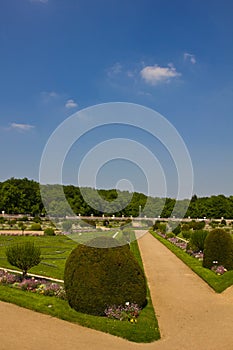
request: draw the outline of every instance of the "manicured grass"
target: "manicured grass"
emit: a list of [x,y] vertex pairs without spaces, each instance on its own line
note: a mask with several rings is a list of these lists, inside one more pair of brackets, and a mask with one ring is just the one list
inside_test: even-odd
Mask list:
[[34,241],[35,245],[41,247],[42,262],[37,266],[32,268],[29,272],[34,274],[61,279],[63,279],[64,270],[65,262],[72,249],[78,244],[66,236],[8,236],[0,235],[0,267],[10,268],[17,270],[17,268],[11,266],[7,261],[5,253],[6,247],[12,244],[18,244],[30,241]]
[[217,275],[212,271],[206,268],[202,267],[202,262],[195,258],[189,255],[181,249],[159,235],[155,232],[151,230],[150,233],[157,239],[162,243],[188,266],[199,276],[212,288],[217,292],[220,293],[233,284],[233,271],[229,271],[221,275]]
[[[64,279],[64,269],[66,260],[71,251],[76,247],[78,243],[84,243],[88,240],[92,239],[97,234],[101,235],[106,234],[105,232],[83,232],[82,235],[76,234],[72,234],[72,239],[69,238],[69,236],[62,235],[54,236],[10,236],[0,235],[0,267],[11,268],[18,270],[17,268],[11,266],[7,261],[5,253],[6,247],[12,244],[22,243],[30,241],[33,241],[35,245],[41,247],[41,252],[42,260],[40,264],[30,269],[29,273],[60,279]],[[108,235],[113,235],[115,231],[107,231]]]
[[90,231],[77,233],[73,233],[69,235],[70,238],[78,244],[84,244],[92,239],[93,239],[99,236],[111,236],[111,237],[118,231],[114,230],[104,231],[99,230],[101,231],[95,230],[97,231]]
[[[156,340],[160,338],[157,320],[154,311],[150,295],[149,288],[147,292],[148,305],[141,311],[137,324],[132,324],[127,321],[121,321],[109,319],[105,317],[98,317],[77,312],[69,307],[68,302],[54,297],[49,297],[29,292],[18,290],[8,286],[4,286],[0,285],[0,300],[13,303],[26,308],[60,318],[67,321],[73,322],[86,327],[91,328],[118,336],[134,342],[148,343]],[[16,238],[20,238],[19,243],[28,239],[34,239],[36,244],[40,245],[43,253],[51,256],[54,252],[65,250],[63,254],[63,258],[61,265],[57,264],[57,269],[46,267],[46,276],[57,278],[63,278],[64,265],[66,257],[77,244],[65,236],[45,237],[11,237],[15,239],[5,242],[0,235],[0,254],[3,255],[3,245],[14,243]],[[131,245],[132,252],[142,267],[142,262],[138,246],[135,240]],[[41,273],[34,268],[29,272]]]

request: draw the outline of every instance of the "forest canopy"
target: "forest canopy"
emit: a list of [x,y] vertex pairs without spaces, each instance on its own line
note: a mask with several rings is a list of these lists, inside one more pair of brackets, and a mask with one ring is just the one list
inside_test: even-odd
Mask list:
[[[59,199],[59,195],[61,187],[60,185],[45,185],[47,194],[46,203],[46,209],[49,205],[50,215],[56,216],[57,212],[57,206],[60,205],[59,209],[59,213],[63,213],[64,216],[73,212],[77,215],[86,216],[94,215],[99,216],[111,214],[118,216],[135,217],[139,215],[140,210],[148,217],[157,217],[166,218],[172,215],[176,217],[183,217],[184,209],[187,205],[188,199],[176,200],[172,198],[160,198],[148,197],[144,194],[135,192],[133,194],[126,191],[118,191],[114,189],[106,190],[97,190],[90,188],[85,188],[85,193],[89,198],[88,203],[96,202],[97,194],[99,198],[104,199],[107,204],[102,211],[100,211],[87,204],[82,195],[82,189],[72,185],[67,185],[63,186],[64,193],[71,210],[67,212],[67,205],[64,205],[64,198]],[[26,178],[22,179],[12,178],[0,183],[0,212],[4,211],[7,214],[14,214],[47,215],[41,197],[41,189],[38,182]],[[188,207],[185,217],[198,218],[219,218],[223,217],[227,219],[233,218],[233,196],[227,197],[221,194],[208,197],[201,197],[193,196]],[[113,202],[120,196],[121,200],[121,208],[113,213]],[[95,207],[101,208],[101,203],[95,203]],[[175,211],[173,210],[176,203]]]

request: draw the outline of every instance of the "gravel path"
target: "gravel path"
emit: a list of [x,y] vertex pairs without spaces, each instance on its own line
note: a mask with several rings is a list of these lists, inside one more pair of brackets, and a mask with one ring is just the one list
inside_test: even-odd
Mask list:
[[233,289],[231,288],[221,294],[217,294],[167,249],[148,233],[138,240],[144,265],[157,315],[162,336],[161,340],[150,344],[137,344],[103,333],[66,322],[55,318],[30,311],[17,306],[0,302],[0,350],[37,350],[41,349],[72,350],[148,350],[217,350],[221,349],[228,350],[233,350]]

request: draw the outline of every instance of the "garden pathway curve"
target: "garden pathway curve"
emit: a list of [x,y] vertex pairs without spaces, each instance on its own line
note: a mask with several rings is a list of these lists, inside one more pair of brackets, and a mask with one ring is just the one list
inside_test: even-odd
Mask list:
[[148,233],[138,240],[143,261],[159,323],[162,337],[159,341],[149,344],[135,344],[119,338],[57,319],[52,317],[27,310],[14,305],[0,302],[0,350],[37,350],[41,349],[72,350],[174,350],[233,350],[233,291],[232,287],[221,294],[217,294],[163,245]]

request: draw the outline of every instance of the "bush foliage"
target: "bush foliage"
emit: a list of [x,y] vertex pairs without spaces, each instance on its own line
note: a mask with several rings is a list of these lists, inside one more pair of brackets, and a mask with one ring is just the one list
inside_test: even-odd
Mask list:
[[44,230],[44,235],[50,236],[54,236],[55,234],[55,232],[53,228],[49,227]]
[[13,245],[7,248],[6,250],[6,254],[8,262],[13,266],[17,267],[22,270],[23,274],[23,276],[25,276],[30,268],[39,264],[41,260],[41,253],[40,248],[35,246],[33,242],[25,242],[27,243]]
[[210,268],[215,264],[219,265],[223,265],[227,270],[233,270],[233,243],[231,235],[223,229],[215,229],[210,232],[206,238],[205,243],[204,251],[203,266],[209,268]]
[[30,226],[30,230],[35,231],[41,231],[42,229],[41,225],[39,224],[41,223],[34,223]]
[[196,230],[191,233],[190,240],[190,247],[195,251],[202,251],[204,250],[204,246],[205,240],[208,234],[208,231],[204,230]]
[[144,307],[146,303],[146,282],[144,274],[142,270],[133,256],[130,250],[129,245],[119,246],[117,241],[110,237],[97,237],[90,241],[88,245],[78,245],[72,252],[66,262],[64,277],[64,283],[69,303],[71,307],[80,312],[95,315],[103,315],[106,308],[112,305],[125,305],[126,302],[135,303],[140,307]]

